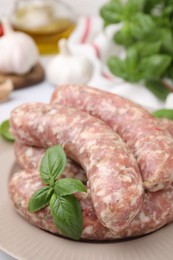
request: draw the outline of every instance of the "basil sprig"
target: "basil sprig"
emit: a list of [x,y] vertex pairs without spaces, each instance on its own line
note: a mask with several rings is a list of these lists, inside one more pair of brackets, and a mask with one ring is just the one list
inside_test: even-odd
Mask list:
[[152,93],[162,100],[165,100],[168,91],[165,85],[161,85],[159,81],[165,78],[173,79],[173,25],[172,21],[173,13],[173,4],[172,0],[131,0],[127,1],[117,0],[108,0],[100,10],[100,14],[104,21],[105,26],[113,24],[122,24],[114,34],[113,39],[115,45],[121,45],[125,51],[125,57],[119,57],[116,52],[114,56],[110,56],[107,63],[110,70],[114,75],[120,77],[129,82],[143,82]]
[[153,112],[153,115],[158,118],[166,118],[172,120],[173,120],[173,109],[159,109],[161,110],[157,110]]
[[10,133],[9,129],[10,127],[9,120],[4,120],[6,121],[3,121],[0,127],[0,135],[6,140],[11,142],[15,141],[15,140],[14,136]]
[[51,214],[53,218],[55,224],[60,231],[66,236],[75,240],[79,240],[81,236],[83,224],[82,212],[80,204],[73,194],[76,192],[86,192],[86,188],[81,181],[70,178],[66,178],[58,180],[57,179],[63,172],[65,168],[66,164],[66,156],[64,151],[61,145],[56,145],[47,149],[46,153],[42,159],[40,167],[40,175],[42,182],[47,186],[42,187],[34,193],[31,197],[29,202],[28,209],[31,212],[35,212],[49,205]]

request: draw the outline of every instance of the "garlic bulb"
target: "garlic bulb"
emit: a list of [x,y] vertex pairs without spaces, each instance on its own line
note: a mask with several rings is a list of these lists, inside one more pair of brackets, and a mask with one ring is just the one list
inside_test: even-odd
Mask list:
[[0,82],[0,102],[3,102],[7,100],[11,92],[13,91],[14,87],[12,81],[8,79],[9,80],[3,81],[5,82]]
[[25,74],[25,73],[29,72],[31,68],[35,65],[38,60],[39,54],[38,55],[38,50],[32,38],[26,34],[21,32],[16,32],[12,30],[8,22],[9,21],[3,20],[3,24],[4,34],[5,35],[0,38],[0,72],[5,73]]
[[93,66],[91,62],[86,57],[76,54],[72,54],[68,48],[67,43],[65,39],[61,39],[59,43],[60,54],[53,58],[50,62],[47,67],[47,72],[46,70],[48,80],[53,84],[62,84],[66,83],[77,84],[84,84],[88,82],[91,78],[93,73]]

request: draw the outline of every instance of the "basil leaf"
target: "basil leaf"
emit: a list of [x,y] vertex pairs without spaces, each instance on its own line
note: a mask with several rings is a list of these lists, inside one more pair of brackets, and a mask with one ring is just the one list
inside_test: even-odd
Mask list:
[[144,11],[148,13],[152,11],[152,10],[156,5],[161,3],[161,0],[145,0],[145,6]]
[[163,11],[163,16],[168,17],[172,15],[173,13],[173,5],[171,4],[172,5],[164,6]]
[[50,202],[50,206],[51,214],[53,218],[55,224],[60,231],[65,235],[70,238],[75,240],[79,240],[81,236],[83,225],[82,211],[80,205],[80,204],[77,200],[73,195],[68,195],[63,197],[59,197],[58,195],[54,193],[51,198]]
[[132,48],[136,49],[137,53],[138,53],[138,57],[147,57],[151,55],[156,54],[160,51],[161,46],[161,42],[160,41],[156,42],[148,42],[148,43],[145,41],[141,41],[139,42],[135,44],[134,44]]
[[66,165],[66,156],[64,151],[61,145],[57,145],[50,147],[47,149],[45,154],[41,161],[40,169],[40,173],[43,183],[53,185],[55,180],[59,177],[64,170]]
[[86,189],[84,185],[83,185],[81,181],[75,179],[69,178],[65,178],[58,180],[55,185],[54,190],[55,191],[57,195],[62,196],[70,195],[76,192],[86,192]]
[[53,188],[50,188],[50,186],[45,186],[47,187],[42,187],[34,193],[31,197],[29,201],[29,205],[28,208],[29,212],[34,212],[39,210],[45,207],[49,204],[50,199],[53,193]]
[[166,72],[164,75],[165,77],[173,79],[173,63],[171,63]]
[[160,31],[160,38],[162,41],[162,52],[165,52],[163,53],[168,54],[173,55],[173,40],[172,29],[169,29],[165,28],[161,30]]
[[158,98],[163,101],[165,101],[167,97],[170,92],[159,80],[149,80],[145,82],[145,84],[146,88],[147,88]]
[[134,39],[146,40],[145,39],[145,37],[149,34],[154,31],[155,27],[155,24],[151,16],[150,16],[146,14],[140,13],[136,13],[138,14],[134,14],[131,18],[131,31],[133,35]]
[[126,79],[127,74],[124,70],[124,65],[123,60],[122,60],[117,57],[113,56],[114,57],[110,57],[108,60],[108,66],[111,72],[117,76]]
[[129,23],[124,23],[124,24],[121,30],[115,33],[113,39],[115,42],[116,43],[122,45],[129,46],[133,44],[134,42],[134,38],[133,38],[131,30],[130,25]]
[[164,72],[171,62],[171,57],[168,55],[154,54],[156,55],[149,56],[151,57],[146,57],[142,59],[139,65],[139,72],[140,70],[143,74],[143,78],[148,79],[155,77],[153,78],[160,78],[161,76]]
[[160,118],[166,118],[172,120],[173,120],[173,109],[159,109],[161,110],[154,111],[153,114],[155,117]]
[[[172,25],[173,9],[172,0],[165,1],[159,0],[137,0],[123,1],[111,0],[107,6],[109,6],[109,12],[113,18],[118,15],[122,26],[115,34],[113,38],[116,44],[120,44],[125,46],[127,55],[129,51],[129,48],[133,48],[137,58],[125,56],[127,57],[122,60],[117,57],[110,57],[108,61],[108,66],[111,72],[117,76],[131,82],[137,82],[143,80],[143,81],[158,80],[164,77],[169,77],[173,78],[173,40]],[[163,94],[160,87],[155,90],[153,82],[147,83],[152,92],[163,100],[167,94],[167,90],[163,90]],[[103,15],[104,22],[110,24],[116,22],[110,19],[109,15],[105,16]],[[116,7],[118,2],[121,7],[119,12]]]
[[129,0],[131,1],[127,1],[125,5],[123,7],[124,20],[129,20],[131,19],[131,15],[132,13],[134,14],[138,13],[143,10],[145,0]]
[[[144,8],[146,0],[130,0],[132,1],[127,1],[127,5],[133,4],[135,7],[136,8],[140,11],[142,11]],[[133,11],[135,11],[134,9]]]
[[120,0],[116,0],[113,2],[111,2],[103,6],[100,10],[100,14],[102,17],[102,18],[106,20],[106,25],[108,25],[114,23],[119,23],[122,19],[122,13],[123,9],[122,4]]
[[108,63],[109,68],[111,72],[117,76],[122,78],[126,80],[131,82],[135,82],[139,81],[142,77],[140,73],[139,75],[138,69],[138,65],[136,53],[130,52],[129,51],[128,56],[125,60],[122,60],[116,57],[113,57],[109,58]]
[[135,81],[137,75],[138,61],[138,54],[136,49],[134,48],[128,48],[126,58],[124,62],[124,68],[128,76],[129,81],[133,82],[134,81]]
[[1,124],[0,129],[0,133],[2,137],[6,140],[11,142],[15,141],[15,139],[13,135],[11,134],[9,130],[10,128],[9,120],[6,120]]

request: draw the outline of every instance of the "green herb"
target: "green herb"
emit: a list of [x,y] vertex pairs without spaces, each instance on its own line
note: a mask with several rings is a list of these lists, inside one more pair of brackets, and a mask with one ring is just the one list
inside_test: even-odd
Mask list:
[[173,120],[173,109],[159,109],[161,110],[154,111],[153,114],[155,117],[160,118],[166,118],[172,120]]
[[66,234],[68,237],[76,240],[80,239],[80,238],[82,231],[83,224],[82,213],[81,209],[80,204],[75,197],[71,195],[63,196],[59,196],[55,193],[54,193],[51,199],[50,204],[51,213],[54,220],[54,222],[59,229],[60,229],[62,233]]
[[86,190],[84,186],[81,182],[81,181],[75,179],[69,178],[64,178],[62,179],[57,182],[56,183],[54,188],[55,192],[59,195],[60,193],[62,197],[63,196],[69,195],[76,192],[85,192]]
[[171,91],[164,87],[164,85],[158,80],[149,80],[147,81],[146,82],[146,86],[153,94],[159,98],[159,99],[164,101],[167,97],[170,92]]
[[54,222],[57,227],[63,234],[72,239],[76,240],[80,239],[82,231],[83,223],[82,212],[80,204],[77,200],[72,194],[78,192],[86,192],[85,186],[78,180],[67,178],[56,180],[61,175],[65,168],[66,164],[66,157],[65,153],[63,149],[60,145],[56,145],[47,149],[47,150],[41,162],[40,169],[40,175],[43,182],[46,186],[42,187],[33,194],[29,202],[28,209],[31,213],[39,210],[49,205],[51,214],[53,218]]
[[41,162],[40,169],[40,175],[43,182],[43,183],[51,185],[53,183],[54,183],[58,176],[60,176],[63,171],[64,171],[66,164],[66,157],[65,153],[60,145],[55,145],[57,146],[53,146],[48,149],[47,150]]
[[34,193],[30,199],[29,204],[29,210],[30,212],[34,212],[39,210],[45,207],[49,204],[51,196],[52,196],[53,192],[53,188],[50,188],[50,186],[45,186],[47,187],[43,187],[39,189],[39,190]]
[[111,0],[101,8],[100,13],[105,22],[105,26],[112,24],[121,23],[122,27],[115,34],[113,38],[116,44],[124,45],[126,51],[126,55],[124,59],[113,56],[108,59],[108,67],[113,74],[126,80],[126,81],[135,82],[144,81],[149,87],[147,86],[158,98],[165,99],[166,93],[164,84],[162,87],[164,94],[162,95],[157,95],[158,90],[155,91],[153,81],[160,81],[161,78],[168,77],[173,78],[173,25],[172,21],[173,15],[173,4],[172,0],[131,0],[127,1],[115,0]]
[[10,133],[9,128],[10,130],[9,120],[6,120],[1,124],[0,129],[0,133],[2,137],[6,140],[11,142],[15,141],[15,140],[14,136]]

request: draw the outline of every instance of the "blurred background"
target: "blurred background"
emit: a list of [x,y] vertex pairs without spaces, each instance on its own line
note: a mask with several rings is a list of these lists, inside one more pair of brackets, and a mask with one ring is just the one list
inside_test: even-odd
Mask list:
[[[104,0],[96,0],[92,1],[88,0],[64,0],[63,2],[68,4],[69,5],[75,10],[78,15],[94,15],[98,13],[98,11],[99,7],[104,3],[108,1]],[[12,12],[15,1],[15,0],[0,0],[0,14],[1,16],[4,12],[8,14],[9,14]],[[16,1],[20,1],[18,0],[17,0]]]
[[[0,63],[0,80],[11,79],[15,89],[22,88],[29,85],[34,86],[44,80],[48,81],[49,87],[68,82],[88,84],[94,86],[105,89],[133,100],[143,106],[154,109],[160,108],[168,104],[173,103],[173,94],[171,93],[173,89],[173,44],[172,21],[173,9],[171,1],[154,1],[144,0],[145,1],[98,0],[93,1],[81,0],[0,0],[0,20],[2,21],[4,17],[9,19],[0,28],[0,35],[5,34],[11,29],[20,31],[32,37],[37,46],[28,43],[25,37],[22,47],[17,46],[27,55],[19,53],[19,56],[27,57],[25,64],[27,68],[24,72],[22,69],[23,65],[20,60],[20,69],[12,68],[12,64],[18,63],[20,59],[16,60],[17,48],[12,44],[11,49],[5,42],[8,37],[2,37],[0,53],[1,58]],[[88,79],[82,82],[76,71],[76,79],[72,80],[74,73],[70,77],[66,70],[62,71],[63,66],[67,67],[64,62],[62,65],[58,56],[49,66],[50,57],[45,56],[58,54],[59,50],[62,55],[69,53],[84,57],[88,60],[81,65],[78,58],[79,65],[76,70],[79,74],[86,73],[82,77]],[[66,43],[60,46],[59,40],[63,38],[68,39]],[[65,78],[58,77],[58,73],[62,75],[67,74]],[[36,47],[38,48],[40,56],[36,55]],[[11,109],[14,104],[10,103],[8,109]],[[48,101],[44,99],[48,95],[44,95],[42,101]],[[45,85],[45,91],[48,91],[48,86]],[[18,91],[18,97],[21,101],[20,93]],[[10,75],[14,73],[15,78]],[[13,28],[9,27],[10,23]],[[88,65],[89,69],[85,70]],[[11,51],[13,47],[15,51]],[[38,92],[40,90],[37,85]]]

